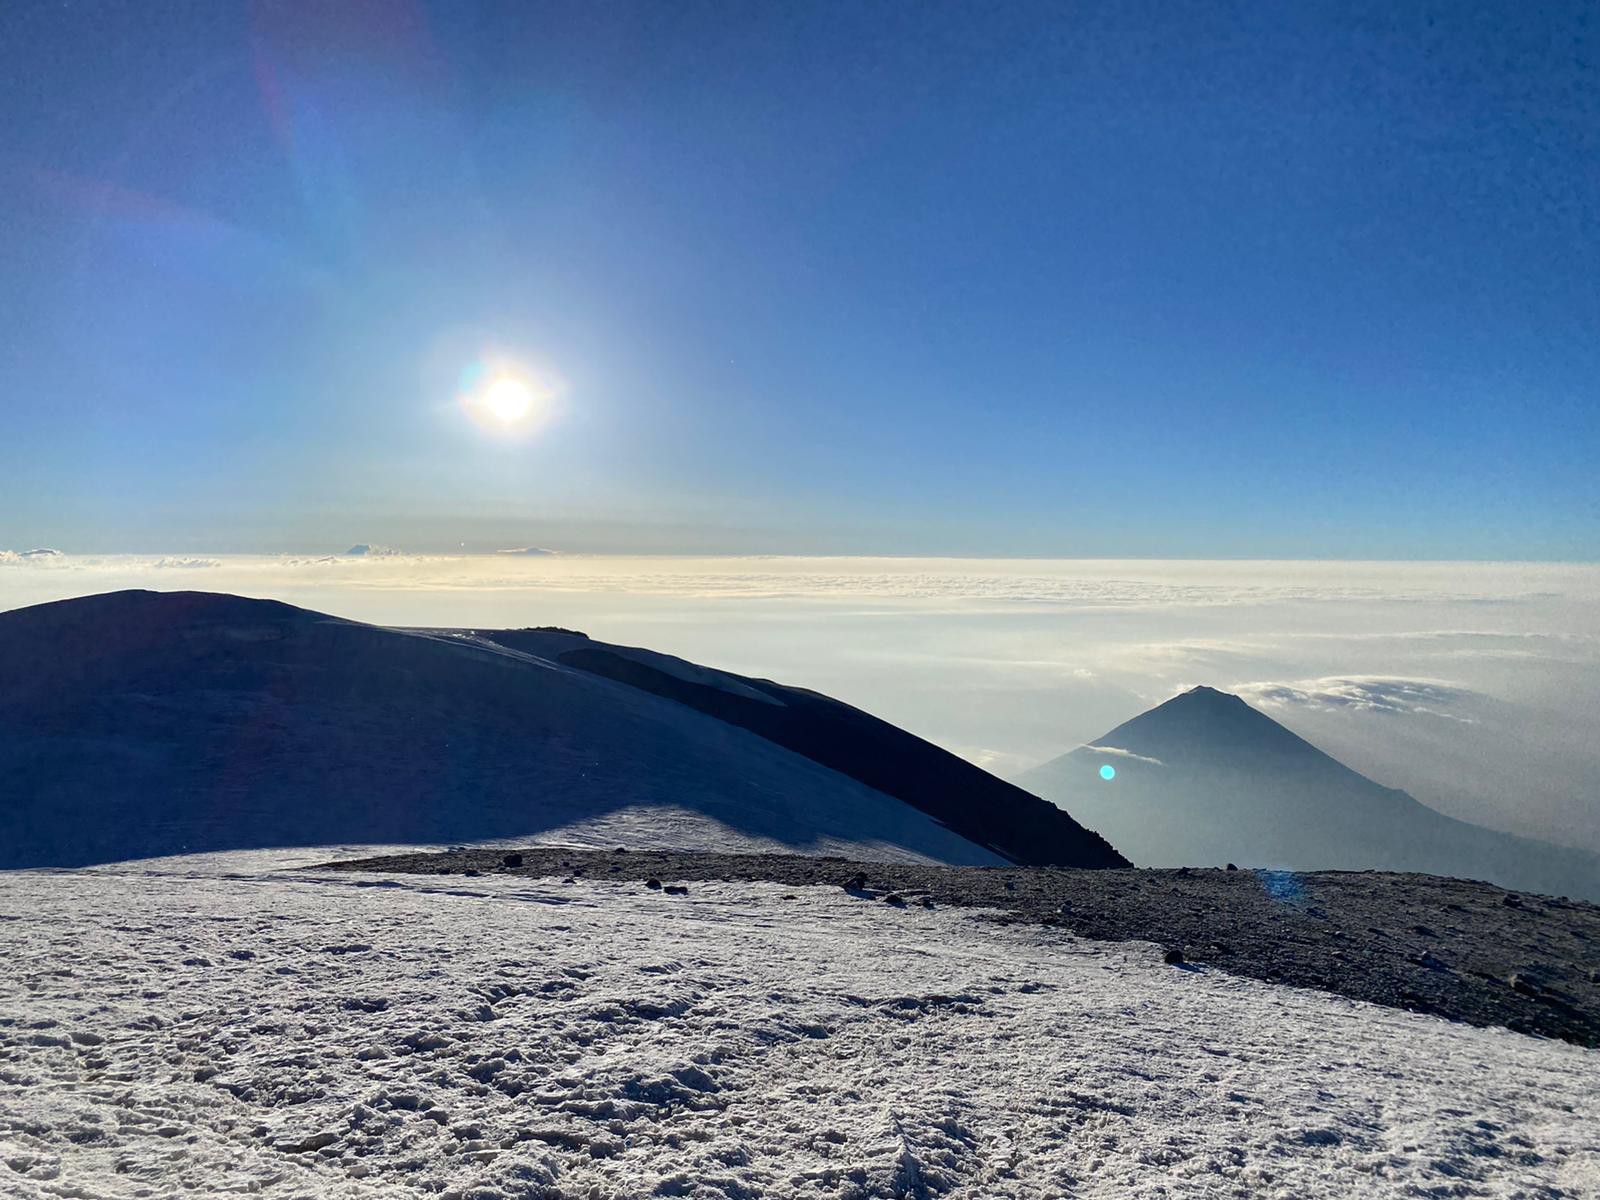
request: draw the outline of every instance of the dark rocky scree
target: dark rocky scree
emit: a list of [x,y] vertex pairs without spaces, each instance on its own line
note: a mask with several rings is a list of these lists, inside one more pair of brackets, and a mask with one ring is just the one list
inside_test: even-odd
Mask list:
[[679,896],[687,890],[661,881],[767,881],[789,886],[836,886],[911,921],[918,906],[949,905],[999,910],[980,919],[1033,922],[1095,939],[1155,941],[1179,970],[1199,963],[1267,981],[1330,991],[1369,1002],[1600,1047],[1600,905],[1507,892],[1491,885],[1425,875],[1360,872],[1292,873],[1230,869],[1078,870],[891,865],[799,856],[646,851],[608,852],[526,847],[518,867],[508,867],[505,849],[418,853],[329,864],[333,869],[424,874],[494,873],[630,881]]

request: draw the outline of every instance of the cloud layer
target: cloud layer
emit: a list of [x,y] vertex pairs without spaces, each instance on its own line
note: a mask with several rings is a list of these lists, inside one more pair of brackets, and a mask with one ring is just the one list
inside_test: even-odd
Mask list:
[[0,556],[0,609],[120,588],[204,588],[272,598],[356,619],[403,626],[508,627],[554,624],[744,673],[816,688],[874,713],[1009,775],[1084,743],[1197,682],[1238,693],[1354,768],[1464,819],[1600,849],[1600,748],[1593,737],[1592,713],[1600,710],[1600,567],[1578,565],[769,558],[625,558],[576,555],[347,556],[341,543],[307,556]]
[[1421,713],[1472,723],[1472,719],[1448,711],[1475,696],[1471,690],[1444,681],[1374,676],[1330,677],[1289,682],[1250,682],[1235,684],[1231,690],[1258,707],[1300,706],[1328,711],[1347,710],[1380,713]]

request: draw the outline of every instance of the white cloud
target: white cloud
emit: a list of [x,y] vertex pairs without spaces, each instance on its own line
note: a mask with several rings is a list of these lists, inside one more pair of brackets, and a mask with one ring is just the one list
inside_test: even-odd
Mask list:
[[1116,747],[1089,744],[1082,748],[1098,755],[1108,756],[1131,760],[1157,766],[1164,766],[1163,760],[1153,757],[1141,755],[1125,749]]
[[212,558],[178,557],[163,557],[150,564],[153,569],[203,569],[220,568],[223,564],[221,560]]
[[1374,676],[1351,676],[1280,682],[1253,682],[1233,685],[1232,690],[1250,703],[1265,707],[1300,706],[1326,711],[1345,710],[1385,713],[1422,713],[1474,724],[1472,718],[1444,711],[1473,697],[1473,691],[1445,681]]
[[[358,553],[359,547],[353,547],[349,552],[311,556],[284,555],[268,559],[250,558],[231,558],[223,560],[224,565],[252,572],[263,565],[278,568],[344,568],[361,573],[360,578],[372,578],[371,572],[382,571],[388,586],[411,586],[423,592],[452,584],[446,574],[431,575],[417,570],[418,565],[442,561],[438,557],[417,555],[386,547],[371,547]],[[357,576],[348,574],[345,578],[353,581]]]

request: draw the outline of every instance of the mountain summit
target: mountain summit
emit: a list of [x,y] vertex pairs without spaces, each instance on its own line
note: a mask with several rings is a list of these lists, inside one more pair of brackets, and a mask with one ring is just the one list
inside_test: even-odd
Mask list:
[[1204,686],[1189,690],[1120,725],[1094,741],[1021,775],[1019,784],[1060,804],[1111,839],[1140,866],[1221,865],[1227,862],[1286,869],[1375,869],[1422,872],[1490,881],[1525,890],[1600,899],[1600,857],[1484,828],[1452,818],[1350,769],[1237,696]]
[[1095,744],[1116,746],[1139,754],[1161,758],[1200,754],[1219,754],[1234,749],[1243,753],[1306,759],[1314,757],[1335,763],[1327,756],[1274,720],[1249,705],[1239,696],[1202,685],[1183,693],[1117,727]]
[[0,867],[71,865],[206,850],[342,844],[428,844],[482,840],[845,854],[860,858],[976,864],[1049,863],[1082,867],[1125,866],[1127,860],[1057,807],[893,726],[824,696],[558,630],[389,629],[340,619],[277,602],[206,593],[120,592],[0,612]]

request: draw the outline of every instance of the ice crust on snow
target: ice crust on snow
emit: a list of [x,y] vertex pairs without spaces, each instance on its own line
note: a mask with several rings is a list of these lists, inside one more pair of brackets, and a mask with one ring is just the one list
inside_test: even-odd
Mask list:
[[683,897],[631,885],[502,877],[390,877],[315,872],[307,853],[242,852],[81,870],[0,874],[0,1194],[31,1200],[241,1193],[269,1197],[782,1197],[1593,1196],[1600,1187],[1600,1053],[1199,970],[1163,966],[1155,946],[1081,942],[1030,926],[994,926],[969,910],[897,909],[829,887],[694,883]]

